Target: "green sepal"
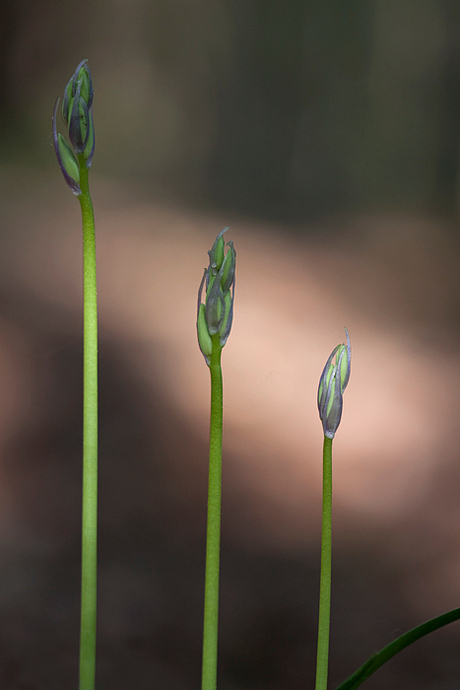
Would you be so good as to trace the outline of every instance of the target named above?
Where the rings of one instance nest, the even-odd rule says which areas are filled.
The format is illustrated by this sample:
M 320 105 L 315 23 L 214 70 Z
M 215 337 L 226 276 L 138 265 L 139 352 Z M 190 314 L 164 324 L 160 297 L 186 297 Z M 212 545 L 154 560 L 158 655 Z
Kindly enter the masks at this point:
M 224 243 L 223 237 L 220 237 L 215 248 L 213 259 L 214 259 L 213 264 L 213 269 L 215 265 L 215 269 L 217 272 L 220 268 L 224 259 L 225 241 Z
M 70 121 L 70 116 L 72 112 L 73 102 L 74 98 L 73 83 L 73 76 L 67 84 L 65 88 L 62 103 L 62 117 L 65 124 L 68 129 Z
M 95 135 L 94 130 L 94 126 L 92 114 L 90 111 L 89 116 L 89 124 L 88 122 L 89 130 L 89 134 L 88 139 L 83 155 L 87 162 L 88 168 L 91 164 L 91 161 L 94 151 Z
M 227 246 L 228 246 L 228 250 L 223 261 L 222 270 L 221 284 L 224 295 L 227 293 L 234 281 L 235 270 L 236 254 L 233 246 L 233 242 L 229 242 Z
M 81 82 L 81 86 L 80 95 L 87 104 L 91 105 L 92 95 L 93 95 L 91 79 L 85 60 L 85 63 L 80 69 L 78 73 L 77 80 L 79 82 Z
M 81 138 L 83 142 L 87 140 L 87 134 L 89 140 L 88 130 L 90 123 L 90 118 L 88 110 L 82 98 L 78 103 L 79 109 L 79 116 L 80 126 Z M 87 148 L 88 142 L 87 143 L 85 149 Z
M 67 173 L 78 185 L 80 181 L 80 175 L 78 162 L 71 148 L 63 136 L 59 132 L 58 137 L 58 144 L 62 165 L 64 166 Z
M 349 364 L 346 356 L 342 355 L 347 349 L 345 345 L 341 345 L 337 354 L 337 361 L 340 361 L 340 381 L 343 393 L 344 387 L 344 383 L 347 379 Z
M 206 322 L 206 308 L 204 304 L 201 304 L 199 308 L 197 322 L 197 329 L 199 344 L 201 350 L 205 358 L 209 358 L 212 353 L 212 340 L 210 335 L 208 329 Z
M 224 259 L 225 251 L 225 243 L 223 237 L 224 233 L 230 228 L 226 227 L 218 235 L 214 243 L 212 248 L 209 253 L 211 274 L 216 275 L 220 269 Z
M 221 326 L 219 330 L 219 334 L 222 335 L 225 331 L 230 313 L 232 302 L 232 296 L 229 290 L 224 297 L 225 305 L 225 312 L 223 320 Z

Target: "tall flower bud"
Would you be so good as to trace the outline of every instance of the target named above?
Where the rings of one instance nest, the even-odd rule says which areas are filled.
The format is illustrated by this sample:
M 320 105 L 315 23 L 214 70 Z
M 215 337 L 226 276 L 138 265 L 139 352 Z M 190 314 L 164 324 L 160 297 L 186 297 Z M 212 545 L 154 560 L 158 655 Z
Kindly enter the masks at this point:
M 351 363 L 351 347 L 349 335 L 345 327 L 347 345 L 342 344 L 337 346 L 331 354 L 324 368 L 320 379 L 318 393 L 318 403 L 319 415 L 322 422 L 325 436 L 332 440 L 341 421 L 343 400 L 343 393 L 348 383 L 350 377 Z
M 236 254 L 232 242 L 228 242 L 226 252 L 223 236 L 228 229 L 227 227 L 219 233 L 209 254 L 209 266 L 205 271 L 200 286 L 198 295 L 197 328 L 199 346 L 209 366 L 212 352 L 212 336 L 219 334 L 219 341 L 221 346 L 225 345 L 232 326 L 235 277 Z M 207 289 L 204 304 L 202 300 L 203 286 Z
M 56 156 L 67 184 L 77 196 L 81 194 L 79 166 L 83 163 L 89 168 L 94 154 L 95 140 L 92 106 L 94 94 L 91 75 L 86 59 L 79 63 L 64 91 L 61 110 L 62 118 L 67 129 L 71 147 L 62 135 L 57 133 L 57 113 L 59 102 L 59 97 L 55 105 L 53 116 L 53 139 Z

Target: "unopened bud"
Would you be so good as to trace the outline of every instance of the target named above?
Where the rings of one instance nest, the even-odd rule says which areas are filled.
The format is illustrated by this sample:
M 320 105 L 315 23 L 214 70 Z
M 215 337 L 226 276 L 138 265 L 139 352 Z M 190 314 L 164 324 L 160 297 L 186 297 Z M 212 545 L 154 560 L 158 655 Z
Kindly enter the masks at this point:
M 342 344 L 337 346 L 331 354 L 324 368 L 320 379 L 318 391 L 318 403 L 319 415 L 322 422 L 325 436 L 332 440 L 341 421 L 343 401 L 343 393 L 348 383 L 350 377 L 351 361 L 351 346 L 348 332 L 345 327 L 347 341 L 347 345 Z
M 94 95 L 91 76 L 87 61 L 83 59 L 78 65 L 73 75 L 65 87 L 61 111 L 63 120 L 74 152 L 57 131 L 57 111 L 59 99 L 56 103 L 53 115 L 53 137 L 55 152 L 66 182 L 76 195 L 81 194 L 79 183 L 79 175 L 75 174 L 73 159 L 78 168 L 79 164 L 78 160 L 82 158 L 89 169 L 94 152 L 95 141 L 92 105 Z
M 199 346 L 209 366 L 212 352 L 212 336 L 219 334 L 219 341 L 221 346 L 225 345 L 232 325 L 233 315 L 233 305 L 235 278 L 236 255 L 232 241 L 227 244 L 228 248 L 226 254 L 223 234 L 229 228 L 225 228 L 217 237 L 212 248 L 209 252 L 209 265 L 205 272 L 199 289 L 198 298 L 197 327 Z M 202 303 L 202 293 L 204 285 L 206 285 L 206 295 L 204 303 Z

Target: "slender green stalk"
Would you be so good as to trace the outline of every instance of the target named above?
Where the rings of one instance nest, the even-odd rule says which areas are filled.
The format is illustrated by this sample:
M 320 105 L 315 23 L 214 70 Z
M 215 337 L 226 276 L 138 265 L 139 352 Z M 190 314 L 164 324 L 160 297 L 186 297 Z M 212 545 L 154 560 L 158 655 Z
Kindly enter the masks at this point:
M 97 551 L 97 497 L 98 465 L 98 372 L 97 349 L 97 305 L 95 231 L 94 215 L 88 180 L 88 169 L 84 158 L 79 156 L 81 194 L 78 198 L 81 203 L 83 235 L 84 324 L 83 381 L 83 493 L 82 516 L 82 566 L 81 599 L 80 664 L 79 690 L 94 690 L 95 684 L 96 649 Z
M 450 623 L 460 619 L 460 608 L 456 608 L 439 616 L 427 621 L 404 634 L 368 659 L 361 667 L 338 687 L 337 690 L 354 690 L 387 661 L 411 644 L 426 635 Z
M 320 587 L 318 632 L 316 679 L 315 690 L 327 690 L 329 643 L 330 618 L 331 574 L 332 534 L 331 526 L 332 504 L 332 440 L 324 435 L 323 456 L 323 491 L 322 514 L 321 561 Z
M 210 357 L 211 392 L 210 437 L 208 501 L 205 589 L 203 647 L 202 674 L 202 690 L 215 690 L 217 685 L 218 624 L 220 554 L 221 514 L 222 441 L 223 413 L 223 386 L 222 381 L 221 358 L 222 347 L 220 343 L 220 334 L 212 335 L 212 353 Z

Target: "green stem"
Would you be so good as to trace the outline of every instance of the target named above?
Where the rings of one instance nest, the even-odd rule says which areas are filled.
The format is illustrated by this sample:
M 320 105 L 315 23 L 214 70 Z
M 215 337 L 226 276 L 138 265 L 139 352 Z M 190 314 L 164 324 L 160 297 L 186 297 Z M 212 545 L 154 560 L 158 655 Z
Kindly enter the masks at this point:
M 332 440 L 325 436 L 323 448 L 323 491 L 322 514 L 321 559 L 319 610 L 317 655 L 316 678 L 315 690 L 327 690 L 329 643 L 330 617 L 331 580 L 331 564 L 332 542 L 331 522 L 332 506 Z
M 94 215 L 88 180 L 88 170 L 85 160 L 80 156 L 80 187 L 82 192 L 79 198 L 82 213 L 83 245 L 84 338 L 83 359 L 83 492 L 82 515 L 82 567 L 81 600 L 80 661 L 80 690 L 94 690 L 95 684 L 96 650 L 97 562 L 97 490 L 98 458 L 98 381 L 97 340 L 97 305 L 95 231 Z
M 211 390 L 210 438 L 207 531 L 205 587 L 203 647 L 202 674 L 202 690 L 215 690 L 217 685 L 218 622 L 220 552 L 221 514 L 222 441 L 223 413 L 223 387 L 222 380 L 220 335 L 212 336 L 212 352 L 210 360 Z
M 460 619 L 460 608 L 456 608 L 439 616 L 427 621 L 407 632 L 368 659 L 361 667 L 338 687 L 337 690 L 354 690 L 372 674 L 386 662 L 406 647 L 426 635 L 450 623 Z

